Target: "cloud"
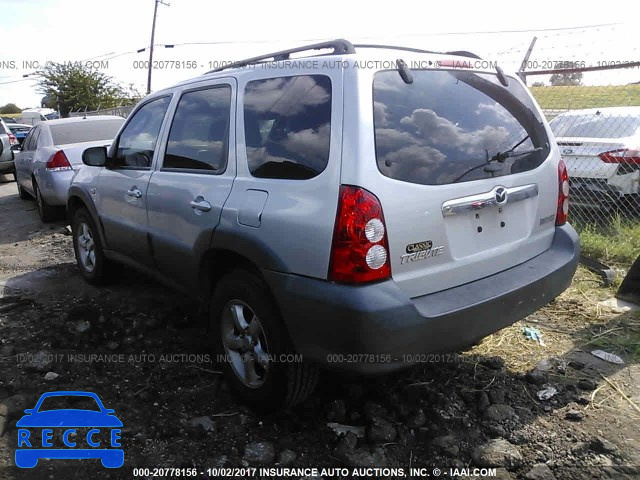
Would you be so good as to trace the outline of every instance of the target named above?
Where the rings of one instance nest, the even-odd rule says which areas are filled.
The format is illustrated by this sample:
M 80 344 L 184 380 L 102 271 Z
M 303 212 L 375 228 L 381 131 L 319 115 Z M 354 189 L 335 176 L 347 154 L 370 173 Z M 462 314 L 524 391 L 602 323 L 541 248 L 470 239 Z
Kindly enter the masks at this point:
M 386 126 L 388 122 L 388 118 L 387 107 L 384 103 L 374 101 L 374 121 L 376 126 L 378 127 L 382 126 Z
M 322 171 L 326 167 L 329 155 L 330 135 L 330 123 L 325 123 L 317 129 L 307 129 L 295 132 L 289 132 L 286 137 L 275 148 L 271 146 L 269 150 L 265 147 L 255 148 L 247 147 L 247 154 L 250 169 L 253 171 L 263 164 L 270 162 L 280 163 L 286 161 L 302 164 L 317 171 Z
M 302 112 L 309 106 L 317 106 L 329 102 L 331 97 L 330 86 L 326 88 L 318 83 L 313 76 L 297 76 L 295 77 L 282 77 L 252 82 L 248 85 L 244 98 L 245 108 L 258 113 L 272 112 L 278 114 L 286 114 L 292 116 Z M 326 77 L 326 83 L 331 81 Z
M 509 137 L 510 133 L 508 129 L 502 126 L 497 127 L 488 125 L 481 129 L 472 131 L 467 131 L 443 117 L 438 116 L 432 109 L 415 109 L 409 117 L 404 117 L 399 121 L 403 125 L 417 129 L 416 134 L 420 134 L 421 140 L 434 146 L 453 147 L 469 154 L 487 149 L 492 150 L 498 145 L 502 144 Z

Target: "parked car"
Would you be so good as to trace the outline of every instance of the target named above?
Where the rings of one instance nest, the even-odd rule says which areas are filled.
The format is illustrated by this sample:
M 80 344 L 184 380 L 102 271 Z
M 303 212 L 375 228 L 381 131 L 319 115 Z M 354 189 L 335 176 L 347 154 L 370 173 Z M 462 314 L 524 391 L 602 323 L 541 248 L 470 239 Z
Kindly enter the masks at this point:
M 50 108 L 37 108 L 33 109 L 24 109 L 16 119 L 17 123 L 22 123 L 34 125 L 36 123 L 40 121 L 45 121 L 60 118 L 58 112 Z
M 14 154 L 11 148 L 13 146 L 19 144 L 15 136 L 7 126 L 4 120 L 0 119 L 0 175 L 13 174 L 15 180 Z
M 554 118 L 550 123 L 568 170 L 573 193 L 572 204 L 578 206 L 610 208 L 621 200 L 631 198 L 640 194 L 640 107 L 612 107 L 570 111 Z
M 13 133 L 18 142 L 21 146 L 28 133 L 33 126 L 28 124 L 12 123 L 6 123 L 6 127 Z
M 73 174 L 82 164 L 82 152 L 88 147 L 109 144 L 124 121 L 120 116 L 95 116 L 94 117 L 51 120 L 37 123 L 29 132 L 21 148 L 16 149 L 15 160 L 16 178 L 19 196 L 23 199 L 35 198 L 39 215 L 44 223 L 55 219 L 59 208 L 66 206 L 68 189 Z
M 118 262 L 134 266 L 209 304 L 212 349 L 218 353 L 232 387 L 248 402 L 261 408 L 299 402 L 313 390 L 318 366 L 368 374 L 394 371 L 420 362 L 424 354 L 461 349 L 541 308 L 568 287 L 578 264 L 579 237 L 568 223 L 568 174 L 543 114 L 520 80 L 501 71 L 464 68 L 476 59 L 463 53 L 438 54 L 410 49 L 359 46 L 340 40 L 256 57 L 154 93 L 138 103 L 110 147 L 87 148 L 82 157 L 87 166 L 74 174 L 67 206 L 77 263 L 87 282 L 98 284 L 107 280 Z M 333 50 L 328 55 L 283 59 L 320 49 Z M 273 61 L 267 68 L 238 68 Z

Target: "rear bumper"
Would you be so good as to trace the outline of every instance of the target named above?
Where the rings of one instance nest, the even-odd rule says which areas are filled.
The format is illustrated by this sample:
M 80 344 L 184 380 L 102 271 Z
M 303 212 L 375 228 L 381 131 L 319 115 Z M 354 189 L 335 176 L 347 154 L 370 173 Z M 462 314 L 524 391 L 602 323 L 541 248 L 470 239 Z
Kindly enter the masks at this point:
M 15 172 L 15 167 L 13 159 L 9 160 L 0 160 L 0 174 L 6 174 Z
M 569 225 L 557 228 L 553 243 L 548 250 L 524 263 L 494 275 L 451 289 L 411 299 L 406 296 L 392 280 L 367 286 L 348 286 L 288 274 L 264 272 L 274 293 L 294 345 L 304 359 L 336 369 L 358 373 L 382 373 L 397 370 L 417 363 L 416 354 L 448 352 L 467 346 L 525 317 L 547 304 L 568 287 L 576 270 L 579 258 L 579 239 L 574 229 Z
M 74 174 L 74 170 L 62 171 L 46 171 L 45 169 L 38 180 L 38 185 L 45 201 L 52 206 L 66 206 L 70 184 Z

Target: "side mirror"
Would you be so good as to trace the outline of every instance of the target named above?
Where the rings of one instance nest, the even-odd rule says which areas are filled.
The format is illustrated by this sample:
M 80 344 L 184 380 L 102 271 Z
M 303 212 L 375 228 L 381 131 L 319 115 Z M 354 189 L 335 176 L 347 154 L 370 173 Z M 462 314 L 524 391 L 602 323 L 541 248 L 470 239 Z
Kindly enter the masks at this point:
M 107 162 L 107 149 L 103 145 L 98 147 L 92 147 L 88 148 L 83 152 L 82 156 L 82 160 L 85 165 L 99 167 L 104 167 Z
M 111 414 L 115 413 L 115 410 L 113 409 L 105 409 L 104 413 L 107 414 Z
M 16 152 L 18 152 L 22 151 L 22 146 L 20 144 L 16 144 L 11 146 L 11 151 Z
M 30 414 L 34 413 L 34 409 L 25 409 L 24 412 L 26 414 Z

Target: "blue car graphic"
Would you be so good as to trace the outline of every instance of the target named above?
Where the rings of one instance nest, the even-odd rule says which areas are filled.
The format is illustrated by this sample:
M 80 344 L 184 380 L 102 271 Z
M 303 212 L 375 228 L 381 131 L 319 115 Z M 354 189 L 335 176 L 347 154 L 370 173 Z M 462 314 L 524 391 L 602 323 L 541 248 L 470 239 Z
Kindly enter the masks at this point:
M 40 458 L 51 459 L 100 459 L 103 466 L 107 468 L 120 468 L 124 462 L 124 452 L 120 444 L 120 428 L 124 425 L 114 414 L 114 410 L 105 408 L 97 395 L 91 392 L 77 391 L 57 391 L 43 394 L 33 409 L 25 409 L 25 415 L 17 422 L 18 434 L 18 447 L 15 452 L 15 463 L 20 468 L 34 468 Z M 58 405 L 67 402 L 72 403 L 86 402 L 93 408 L 89 409 L 64 408 L 48 409 L 47 405 Z M 63 430 L 62 439 L 66 448 L 53 448 L 52 438 L 53 432 L 52 428 Z M 81 442 L 80 438 L 76 439 L 76 431 L 73 427 L 89 429 L 84 439 L 88 448 L 75 448 Z M 108 449 L 98 438 L 102 428 L 110 430 Z

